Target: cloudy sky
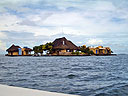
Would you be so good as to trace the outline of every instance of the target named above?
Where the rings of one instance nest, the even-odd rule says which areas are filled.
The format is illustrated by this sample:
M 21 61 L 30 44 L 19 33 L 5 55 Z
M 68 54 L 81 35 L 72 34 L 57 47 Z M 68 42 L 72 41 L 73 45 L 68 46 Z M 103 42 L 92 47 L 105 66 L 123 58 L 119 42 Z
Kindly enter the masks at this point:
M 84 44 L 88 46 L 95 46 L 100 45 L 107 46 L 111 47 L 114 52 L 117 53 L 128 53 L 128 0 L 0 0 L 0 54 L 5 53 L 6 48 L 7 48 L 12 45 L 10 44 L 15 44 L 20 46 L 22 47 L 27 46 L 32 48 L 33 46 L 43 44 L 47 42 L 53 41 L 56 38 L 61 37 L 65 37 L 70 40 L 74 43 L 79 46 Z

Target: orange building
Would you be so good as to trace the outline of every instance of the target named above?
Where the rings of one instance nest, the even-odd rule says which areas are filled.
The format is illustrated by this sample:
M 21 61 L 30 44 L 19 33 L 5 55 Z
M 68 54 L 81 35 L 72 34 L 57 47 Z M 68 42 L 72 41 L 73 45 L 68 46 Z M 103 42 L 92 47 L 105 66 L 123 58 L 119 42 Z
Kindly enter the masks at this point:
M 110 47 L 107 47 L 99 46 L 97 47 L 93 48 L 95 47 L 91 48 L 92 47 L 89 48 L 91 52 L 92 50 L 94 54 L 99 55 L 106 55 L 104 54 L 108 55 L 106 54 L 111 54 L 111 50 Z
M 32 49 L 26 47 L 22 48 L 19 46 L 15 46 L 14 43 L 11 47 L 6 50 L 8 53 L 7 55 L 10 56 L 27 56 L 31 55 L 31 53 Z

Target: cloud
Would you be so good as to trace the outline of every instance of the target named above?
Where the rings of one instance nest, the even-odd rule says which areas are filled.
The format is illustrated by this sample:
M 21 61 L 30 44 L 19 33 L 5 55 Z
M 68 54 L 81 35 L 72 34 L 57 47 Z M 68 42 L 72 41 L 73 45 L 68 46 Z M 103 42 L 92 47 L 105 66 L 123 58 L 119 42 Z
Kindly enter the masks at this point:
M 55 38 L 64 36 L 68 38 L 78 45 L 87 44 L 93 45 L 97 44 L 102 44 L 108 46 L 108 45 L 112 46 L 117 44 L 119 41 L 120 45 L 126 45 L 126 47 L 128 43 L 127 43 L 128 27 L 127 29 L 128 23 L 128 4 L 127 0 L 11 0 L 13 1 L 7 0 L 1 0 L 0 3 L 0 40 L 5 42 L 7 47 L 11 45 L 10 44 L 14 43 L 19 44 L 22 46 L 27 45 L 32 47 L 32 46 L 36 45 L 41 44 L 48 41 L 53 41 Z M 95 39 L 90 39 L 90 38 L 94 38 Z M 109 43 L 112 42 L 112 44 Z
M 5 51 L 6 50 L 6 46 L 5 42 L 4 42 L 0 40 L 0 50 Z
M 51 0 L 33 0 L 30 2 L 27 0 L 19 1 L 21 0 L 15 0 L 10 2 L 9 0 L 4 0 L 6 1 L 0 1 L 1 4 L 5 4 L 2 6 L 6 6 L 6 8 L 7 12 L 3 13 L 0 17 L 1 24 L 1 30 L 16 31 L 28 32 L 33 33 L 36 35 L 34 36 L 44 35 L 44 32 L 46 36 L 52 35 L 61 32 L 61 27 L 63 27 L 64 32 L 67 34 L 71 33 L 74 34 L 78 34 L 76 35 L 83 34 L 87 35 L 100 34 L 110 32 L 119 32 L 128 31 L 127 27 L 128 25 L 128 14 L 126 11 L 126 9 L 122 9 L 122 2 L 120 6 L 116 6 L 115 2 L 107 1 L 103 1 L 95 0 L 97 1 L 87 0 L 82 0 L 78 1 L 72 0 L 66 1 L 62 0 L 62 1 L 55 0 L 54 2 Z M 19 11 L 18 8 L 28 8 L 30 12 L 27 13 L 17 14 L 18 10 Z M 52 6 L 57 6 L 55 7 L 62 9 L 58 11 L 57 9 L 53 10 L 48 10 L 46 9 Z M 11 8 L 12 6 L 10 5 L 14 5 L 19 7 L 17 8 Z M 70 8 L 72 8 L 76 11 L 69 11 Z M 9 9 L 14 10 L 14 12 L 7 10 Z M 117 9 L 121 7 L 121 9 L 117 10 Z M 40 6 L 38 7 L 34 8 L 36 7 L 34 6 Z M 80 10 L 78 12 L 77 8 L 78 9 Z
M 0 33 L 0 39 L 8 38 L 7 37 L 7 35 L 5 33 L 1 32 Z
M 80 34 L 91 35 L 95 34 L 99 34 L 109 32 L 124 32 L 128 31 L 127 27 L 128 23 L 127 22 L 126 23 L 127 19 L 120 17 L 121 18 L 112 19 L 116 17 L 112 17 L 108 16 L 113 13 L 104 12 L 101 17 L 97 15 L 101 15 L 101 13 L 99 12 L 83 12 L 85 13 L 77 12 L 56 12 L 52 13 L 48 12 L 42 12 L 38 14 L 30 14 L 23 18 L 16 15 L 8 14 L 4 14 L 0 16 L 0 21 L 1 21 L 0 25 L 1 30 L 9 30 L 7 31 L 13 30 L 18 32 L 18 31 L 34 33 L 36 37 L 37 36 L 42 35 L 47 35 L 47 36 L 56 34 L 62 31 L 62 26 L 63 28 L 64 33 L 68 34 L 70 33 L 79 35 Z M 93 15 L 94 14 L 96 15 Z
M 103 43 L 103 41 L 98 39 L 91 39 L 87 41 L 87 44 L 90 45 L 102 45 Z
M 44 11 L 44 10 L 55 11 L 67 11 L 72 9 L 70 8 L 75 9 L 74 11 L 89 10 L 89 11 L 92 10 L 109 11 L 115 11 L 117 9 L 127 8 L 128 2 L 127 4 L 127 0 L 101 0 L 103 1 L 99 0 L 77 0 L 79 1 L 73 0 L 53 0 L 55 1 L 51 0 L 21 0 L 23 1 L 19 0 L 12 0 L 14 1 L 7 0 L 4 0 L 0 1 L 0 6 L 1 12 L 5 12 L 7 11 L 6 7 L 7 8 L 14 10 L 18 12 L 32 12 L 33 8 L 34 10 L 36 9 L 40 9 Z

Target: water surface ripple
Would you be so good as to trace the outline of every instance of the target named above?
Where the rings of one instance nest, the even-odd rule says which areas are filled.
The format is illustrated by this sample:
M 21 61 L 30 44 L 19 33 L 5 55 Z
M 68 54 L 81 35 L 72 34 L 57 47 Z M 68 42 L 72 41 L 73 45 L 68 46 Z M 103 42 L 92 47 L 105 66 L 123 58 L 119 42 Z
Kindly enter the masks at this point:
M 84 96 L 128 96 L 128 55 L 108 56 L 89 56 L 81 57 L 77 56 L 71 57 L 66 56 L 64 57 L 28 57 L 6 57 L 2 55 L 0 57 L 0 84 L 4 84 L 21 87 L 30 88 L 49 91 L 54 92 L 59 92 L 72 94 L 76 94 Z

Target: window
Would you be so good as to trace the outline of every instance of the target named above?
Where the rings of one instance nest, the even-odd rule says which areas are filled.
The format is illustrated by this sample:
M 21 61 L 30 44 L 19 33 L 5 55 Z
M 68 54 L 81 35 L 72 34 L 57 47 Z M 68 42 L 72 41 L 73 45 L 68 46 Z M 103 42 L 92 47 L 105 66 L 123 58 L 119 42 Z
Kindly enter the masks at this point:
M 65 42 L 63 40 L 63 45 L 65 45 Z

